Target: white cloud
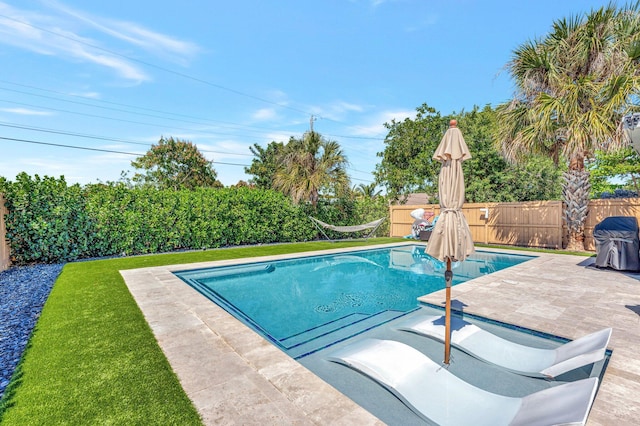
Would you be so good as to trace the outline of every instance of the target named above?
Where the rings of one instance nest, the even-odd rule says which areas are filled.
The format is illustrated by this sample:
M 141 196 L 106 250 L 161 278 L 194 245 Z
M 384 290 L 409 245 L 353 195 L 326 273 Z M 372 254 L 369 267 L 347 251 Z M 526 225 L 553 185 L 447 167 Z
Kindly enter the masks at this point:
M 0 108 L 0 112 L 1 111 L 9 113 L 21 115 L 36 116 L 50 116 L 55 114 L 51 112 L 50 112 L 34 110 L 23 108 Z
M 27 173 L 32 175 L 37 174 L 41 176 L 52 176 L 56 177 L 68 174 L 66 173 L 75 168 L 63 160 L 52 158 L 24 158 L 11 166 L 16 170 L 15 175 L 16 175 L 22 171 L 26 171 Z
M 262 108 L 255 112 L 252 116 L 253 120 L 263 121 L 272 120 L 276 119 L 277 115 L 277 113 L 274 108 Z
M 0 13 L 14 18 L 14 20 L 0 17 L 0 42 L 43 55 L 54 56 L 69 60 L 91 63 L 107 67 L 115 71 L 119 75 L 129 80 L 133 80 L 137 83 L 150 79 L 141 69 L 129 61 L 106 53 L 95 53 L 96 49 L 90 46 L 101 47 L 99 42 L 62 28 L 74 27 L 73 23 L 63 21 L 54 17 L 17 9 L 10 6 L 5 3 L 0 3 Z
M 0 42 L 9 45 L 43 55 L 55 56 L 67 60 L 90 63 L 111 69 L 124 79 L 138 83 L 150 80 L 150 76 L 146 74 L 138 64 L 116 53 L 119 49 L 109 47 L 116 39 L 155 55 L 164 57 L 168 56 L 186 66 L 186 61 L 198 53 L 201 49 L 195 44 L 158 33 L 131 22 L 119 21 L 90 16 L 54 1 L 45 2 L 51 13 L 45 14 L 17 8 L 0 1 L 0 14 L 11 18 L 0 17 Z M 110 37 L 101 40 L 82 34 L 96 30 Z
M 187 41 L 183 41 L 151 30 L 139 25 L 134 22 L 122 21 L 92 16 L 88 14 L 71 8 L 56 1 L 48 1 L 47 4 L 56 9 L 106 34 L 142 48 L 147 51 L 164 54 L 169 53 L 183 57 L 191 57 L 198 53 L 201 49 L 195 44 Z
M 117 181 L 120 177 L 120 172 L 131 168 L 130 163 L 135 157 L 130 155 L 113 153 L 85 153 L 72 159 L 62 151 L 62 155 L 37 158 L 22 157 L 17 170 L 26 171 L 29 175 L 37 174 L 57 177 L 64 176 L 68 184 L 78 183 L 82 185 L 99 181 Z M 114 145 L 102 145 L 96 148 L 127 152 L 131 152 L 130 146 Z M 96 178 L 96 169 L 100 169 L 100 179 Z
M 101 99 L 101 94 L 97 92 L 81 92 L 75 93 L 71 92 L 73 93 L 69 93 L 69 95 L 93 99 Z
M 355 136 L 372 137 L 379 137 L 384 138 L 388 130 L 384 127 L 384 123 L 391 123 L 392 119 L 398 122 L 402 121 L 408 118 L 414 118 L 416 114 L 414 110 L 409 111 L 403 110 L 398 111 L 383 111 L 371 118 L 368 122 L 370 124 L 364 123 L 362 125 L 352 126 L 349 129 L 351 134 Z
M 219 140 L 213 143 L 203 144 L 198 145 L 200 149 L 204 151 L 205 156 L 210 159 L 212 158 L 216 161 L 221 161 L 228 160 L 235 163 L 240 163 L 249 165 L 251 160 L 251 154 L 248 144 L 231 139 Z
M 380 113 L 378 117 L 381 122 L 390 122 L 393 120 L 398 121 L 402 121 L 408 118 L 412 119 L 416 117 L 416 110 L 400 110 L 398 111 L 384 111 Z
M 166 53 L 167 52 L 190 58 L 199 53 L 200 49 L 196 44 L 172 38 L 136 25 L 132 23 L 124 22 L 113 22 L 115 30 L 109 30 L 108 33 L 131 43 L 139 46 L 149 51 Z
M 110 68 L 123 77 L 129 80 L 132 80 L 136 82 L 142 82 L 150 79 L 149 76 L 138 67 L 123 59 L 109 55 L 97 54 L 93 54 L 81 48 L 76 51 L 77 56 L 88 60 L 94 63 Z
M 285 105 L 288 103 L 288 97 L 287 93 L 281 90 L 277 89 L 273 89 L 269 91 L 268 91 L 267 95 L 268 99 L 270 99 L 280 104 Z
M 265 138 L 265 143 L 260 145 L 265 146 L 272 141 L 287 143 L 288 143 L 289 140 L 291 136 L 298 137 L 302 136 L 302 132 L 296 134 L 293 132 L 272 132 L 274 133 L 269 133 Z
M 115 151 L 119 151 L 112 153 L 104 153 L 96 154 L 102 158 L 124 158 L 132 160 L 136 157 L 130 154 L 143 155 L 150 148 L 142 145 L 135 145 L 128 144 L 115 143 L 109 144 L 101 145 L 95 148 L 106 150 Z M 122 155 L 120 152 L 127 153 Z
M 362 105 L 355 104 L 340 100 L 338 100 L 322 106 L 311 106 L 307 108 L 319 119 L 326 118 L 331 120 L 342 121 L 350 113 L 361 113 L 365 111 L 366 107 Z
M 365 125 L 352 126 L 348 129 L 350 129 L 350 133 L 356 136 L 370 137 L 374 137 L 379 136 L 386 130 L 384 126 L 380 123 L 381 124 L 375 123 L 377 124 Z
M 365 108 L 363 106 L 343 101 L 338 101 L 328 107 L 335 113 L 358 112 L 362 112 Z

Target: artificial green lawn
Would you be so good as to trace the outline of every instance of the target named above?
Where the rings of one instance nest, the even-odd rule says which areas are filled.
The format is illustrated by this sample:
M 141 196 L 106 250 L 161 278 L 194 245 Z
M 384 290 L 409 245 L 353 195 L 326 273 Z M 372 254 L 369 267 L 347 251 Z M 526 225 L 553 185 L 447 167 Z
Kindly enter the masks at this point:
M 157 425 L 200 425 L 201 421 L 195 409 L 184 392 L 120 274 L 120 270 L 163 265 L 188 263 L 358 246 L 403 241 L 396 238 L 380 238 L 364 241 L 318 242 L 257 246 L 69 263 L 62 270 L 43 309 L 22 360 L 0 404 L 0 422 L 4 425 L 29 425 L 56 424 L 79 425 L 98 424 Z

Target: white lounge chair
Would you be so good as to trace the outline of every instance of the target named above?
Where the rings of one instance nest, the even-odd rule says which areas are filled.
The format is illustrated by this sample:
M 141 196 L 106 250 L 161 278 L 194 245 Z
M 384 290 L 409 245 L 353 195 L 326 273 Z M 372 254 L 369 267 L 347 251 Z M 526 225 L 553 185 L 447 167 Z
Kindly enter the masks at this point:
M 420 417 L 441 425 L 461 425 L 488 426 L 509 425 L 546 426 L 560 424 L 581 424 L 585 423 L 597 389 L 598 379 L 594 377 L 552 387 L 520 398 L 503 396 L 480 389 L 460 379 L 414 348 L 396 341 L 372 339 L 364 339 L 333 353 L 329 360 L 346 365 L 376 381 L 391 392 Z
M 451 345 L 483 361 L 494 364 L 518 374 L 534 377 L 552 378 L 569 371 L 599 361 L 603 359 L 613 329 L 608 328 L 582 337 L 553 349 L 536 348 L 523 345 L 504 339 L 458 317 L 451 317 Z M 443 316 L 416 316 L 401 323 L 397 328 L 401 330 L 412 332 L 441 341 L 445 340 L 445 321 Z

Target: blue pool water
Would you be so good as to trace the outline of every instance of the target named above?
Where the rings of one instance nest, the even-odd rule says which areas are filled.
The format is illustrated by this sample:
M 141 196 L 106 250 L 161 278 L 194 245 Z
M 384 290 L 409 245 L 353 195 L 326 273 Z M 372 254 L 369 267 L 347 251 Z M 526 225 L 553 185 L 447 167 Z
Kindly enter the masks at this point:
M 418 297 L 444 288 L 444 264 L 426 255 L 423 246 L 404 246 L 327 255 L 178 272 L 177 276 L 261 334 L 292 357 L 298 359 L 402 316 L 418 308 Z M 454 263 L 454 285 L 527 261 L 534 257 L 482 251 L 478 251 L 464 262 Z

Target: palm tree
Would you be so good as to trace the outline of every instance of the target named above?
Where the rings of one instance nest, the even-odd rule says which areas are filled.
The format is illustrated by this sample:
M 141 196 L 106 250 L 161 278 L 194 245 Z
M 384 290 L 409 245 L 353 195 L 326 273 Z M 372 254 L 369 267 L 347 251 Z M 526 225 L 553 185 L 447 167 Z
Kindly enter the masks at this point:
M 309 200 L 315 210 L 321 191 L 325 190 L 339 195 L 349 189 L 349 179 L 345 169 L 349 162 L 337 142 L 325 140 L 317 132 L 311 131 L 304 134 L 302 139 L 298 140 L 292 138 L 287 145 L 284 155 L 281 157 L 280 166 L 274 176 L 274 187 L 291 196 L 294 202 L 298 203 L 303 200 Z
M 568 249 L 584 250 L 584 223 L 586 219 L 590 188 L 588 172 L 585 168 L 585 159 L 590 158 L 597 149 L 606 152 L 618 150 L 625 145 L 620 123 L 623 115 L 633 108 L 632 104 L 640 92 L 640 26 L 639 3 L 619 9 L 611 4 L 584 15 L 554 22 L 551 32 L 542 40 L 526 42 L 515 50 L 507 68 L 515 82 L 517 93 L 511 101 L 498 106 L 498 145 L 508 161 L 516 162 L 531 153 L 543 154 L 553 158 L 557 165 L 560 161 L 567 161 L 568 170 L 563 177 L 564 218 L 569 231 Z
M 376 191 L 377 185 L 375 182 L 368 184 L 361 183 L 353 188 L 353 192 L 357 194 L 360 197 L 365 198 L 369 198 L 373 199 L 381 195 L 382 191 L 377 189 Z

